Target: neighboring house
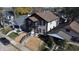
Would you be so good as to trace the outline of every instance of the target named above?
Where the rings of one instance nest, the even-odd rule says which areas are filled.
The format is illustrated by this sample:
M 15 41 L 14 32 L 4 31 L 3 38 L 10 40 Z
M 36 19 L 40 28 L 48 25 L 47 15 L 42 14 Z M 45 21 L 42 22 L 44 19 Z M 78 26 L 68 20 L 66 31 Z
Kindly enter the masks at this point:
M 63 27 L 64 28 L 56 29 L 54 32 L 53 30 L 48 33 L 49 36 L 55 37 L 61 39 L 65 39 L 69 41 L 71 40 L 75 42 L 79 42 L 79 23 L 77 21 L 73 21 L 72 23 L 68 25 Z
M 66 40 L 70 41 L 72 37 L 73 36 L 69 35 L 63 31 L 59 31 L 58 34 L 58 35 L 62 37 Z
M 49 31 L 53 29 L 57 26 L 59 25 L 59 17 L 57 16 L 53 13 L 49 11 L 44 11 L 46 12 L 40 12 L 32 14 L 31 16 L 24 20 L 26 20 L 26 29 L 27 27 L 28 31 L 32 31 L 30 30 L 34 29 L 34 33 L 45 34 Z
M 14 17 L 14 13 L 11 11 L 5 11 L 4 10 L 3 15 L 5 19 L 5 22 L 10 25 L 11 25 L 13 29 L 18 28 L 20 29 L 20 27 L 24 22 L 24 20 L 28 17 L 26 15 L 18 16 L 19 17 Z
M 72 37 L 72 36 L 67 34 L 67 33 L 63 31 L 59 31 L 55 33 L 50 33 L 47 35 L 54 37 L 58 38 L 58 39 L 70 41 Z
M 78 33 L 79 33 L 79 23 L 75 21 L 74 21 L 69 25 L 71 29 Z
M 69 35 L 73 37 L 79 37 L 79 33 L 76 32 L 70 28 L 70 25 L 66 25 L 68 26 L 63 26 L 65 27 L 60 29 Z
M 71 40 L 71 41 L 75 42 L 79 42 L 79 33 L 74 30 L 70 27 L 71 24 L 67 26 L 61 31 L 63 31 L 72 37 Z M 76 24 L 76 26 L 77 26 L 77 25 Z M 79 25 L 78 24 L 78 26 L 79 26 Z M 73 26 L 72 25 L 72 27 L 73 27 Z M 75 28 L 75 27 L 74 26 L 74 28 Z
M 5 11 L 4 10 L 3 15 L 5 18 L 5 22 L 9 23 L 10 22 L 14 20 L 14 15 L 13 11 Z

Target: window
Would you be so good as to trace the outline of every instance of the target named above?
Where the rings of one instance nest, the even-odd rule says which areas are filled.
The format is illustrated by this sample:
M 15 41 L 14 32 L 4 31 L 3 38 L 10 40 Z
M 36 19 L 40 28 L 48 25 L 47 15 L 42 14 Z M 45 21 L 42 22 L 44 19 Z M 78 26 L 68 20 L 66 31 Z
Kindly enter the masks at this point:
M 38 20 L 37 24 L 40 25 L 39 21 Z
M 52 24 L 52 22 L 49 23 Z
M 41 22 L 43 26 L 43 21 L 41 21 Z
M 43 33 L 45 34 L 45 29 L 43 29 Z
M 41 29 L 40 27 L 38 32 L 41 33 Z
M 35 22 L 35 26 L 39 25 L 37 24 L 39 23 Z
M 43 24 L 44 26 L 46 22 L 44 20 Z
M 29 22 L 30 25 L 31 23 L 31 21 L 27 21 Z
M 41 21 L 39 21 L 39 25 L 41 25 Z

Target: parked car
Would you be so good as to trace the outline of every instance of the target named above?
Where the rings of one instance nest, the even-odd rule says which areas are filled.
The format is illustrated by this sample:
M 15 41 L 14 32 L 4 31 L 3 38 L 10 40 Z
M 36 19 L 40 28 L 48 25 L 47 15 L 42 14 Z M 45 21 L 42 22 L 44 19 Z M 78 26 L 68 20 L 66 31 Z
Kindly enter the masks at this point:
M 10 41 L 3 37 L 1 39 L 0 37 L 0 41 L 3 45 L 7 45 L 10 44 Z

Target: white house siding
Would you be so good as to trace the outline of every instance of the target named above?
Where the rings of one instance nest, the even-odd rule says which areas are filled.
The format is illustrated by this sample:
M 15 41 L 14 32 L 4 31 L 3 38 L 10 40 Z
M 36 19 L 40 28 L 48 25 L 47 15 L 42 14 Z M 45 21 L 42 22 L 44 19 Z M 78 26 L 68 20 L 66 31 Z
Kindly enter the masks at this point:
M 56 21 L 56 24 L 58 27 L 59 23 L 59 19 L 60 21 L 59 17 Z
M 47 31 L 49 31 L 58 25 L 58 20 L 54 20 L 54 21 L 48 23 L 47 27 Z

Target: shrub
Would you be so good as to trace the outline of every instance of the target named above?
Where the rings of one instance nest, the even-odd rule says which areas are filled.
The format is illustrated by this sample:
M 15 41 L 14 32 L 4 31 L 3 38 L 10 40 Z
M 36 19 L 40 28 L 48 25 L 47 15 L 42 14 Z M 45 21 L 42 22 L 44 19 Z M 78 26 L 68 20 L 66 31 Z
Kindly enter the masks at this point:
M 7 28 L 4 28 L 1 30 L 3 34 L 7 34 L 8 32 L 12 30 L 13 29 L 9 27 L 5 27 Z

